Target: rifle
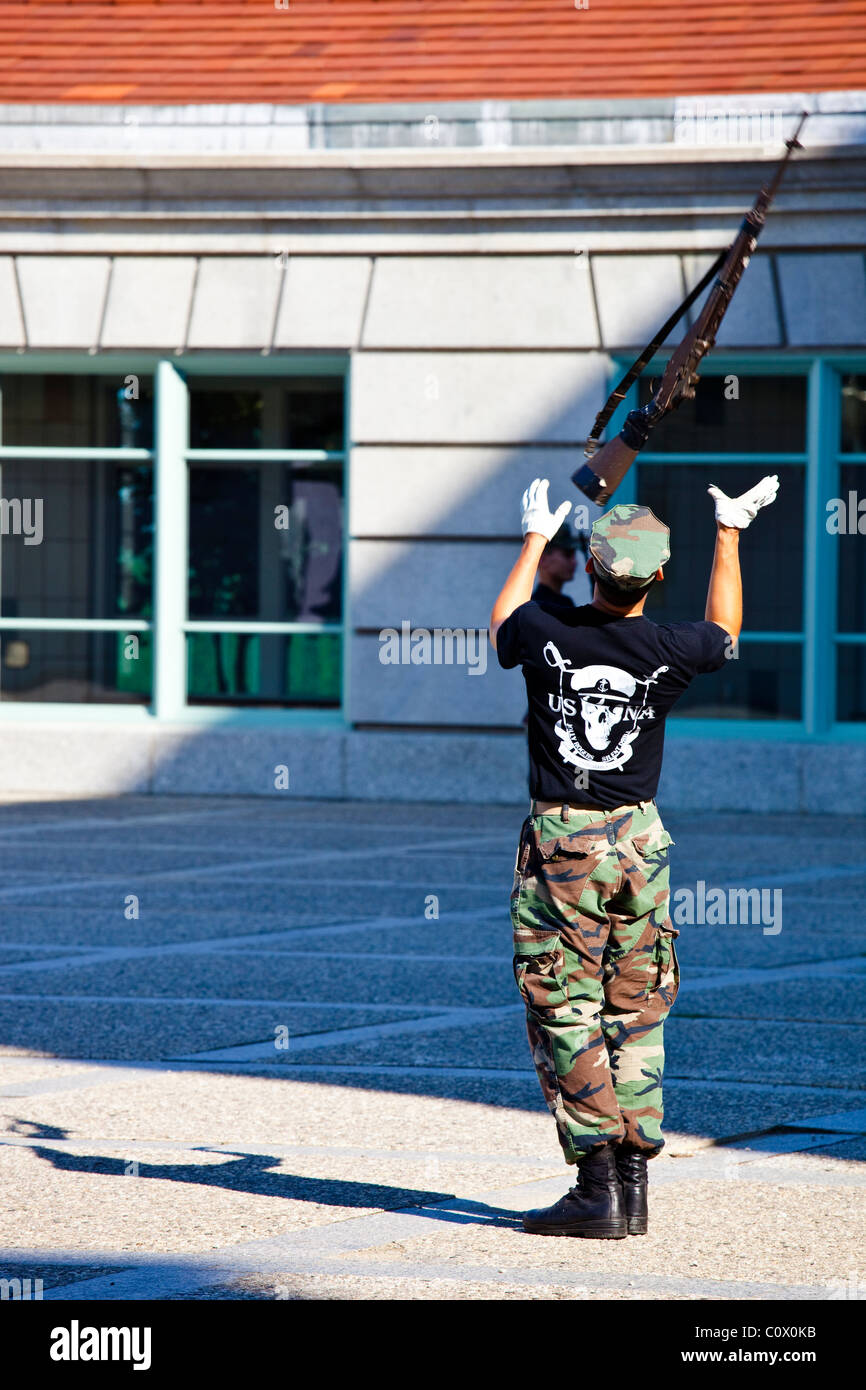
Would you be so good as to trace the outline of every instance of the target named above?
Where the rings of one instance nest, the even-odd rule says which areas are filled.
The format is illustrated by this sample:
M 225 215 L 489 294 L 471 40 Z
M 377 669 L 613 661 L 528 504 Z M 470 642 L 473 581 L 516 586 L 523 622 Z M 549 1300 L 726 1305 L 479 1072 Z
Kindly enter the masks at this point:
M 622 434 L 606 442 L 597 453 L 601 433 L 622 399 L 685 312 L 716 275 L 715 282 L 695 322 L 672 355 L 652 400 L 642 413 L 647 426 L 651 429 L 664 415 L 695 395 L 698 364 L 714 345 L 719 326 L 756 245 L 769 208 L 794 149 L 803 147 L 797 139 L 808 116 L 803 112 L 794 135 L 785 142 L 786 150 L 769 185 L 762 188 L 728 249 L 720 253 L 708 271 L 653 338 L 620 381 L 597 416 L 584 448 L 586 461 L 572 476 L 572 481 L 589 500 L 602 506 L 612 495 L 640 450 L 627 444 Z

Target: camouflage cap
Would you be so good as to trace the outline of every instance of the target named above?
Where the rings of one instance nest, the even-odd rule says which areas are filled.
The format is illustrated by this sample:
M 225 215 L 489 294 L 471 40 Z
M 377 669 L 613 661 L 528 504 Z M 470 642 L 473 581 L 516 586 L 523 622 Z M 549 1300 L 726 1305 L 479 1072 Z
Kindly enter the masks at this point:
M 656 572 L 670 557 L 670 532 L 668 527 L 656 517 L 650 508 L 639 505 L 619 504 L 596 520 L 592 528 L 590 550 L 596 568 L 603 578 L 626 590 L 639 590 L 647 586 Z

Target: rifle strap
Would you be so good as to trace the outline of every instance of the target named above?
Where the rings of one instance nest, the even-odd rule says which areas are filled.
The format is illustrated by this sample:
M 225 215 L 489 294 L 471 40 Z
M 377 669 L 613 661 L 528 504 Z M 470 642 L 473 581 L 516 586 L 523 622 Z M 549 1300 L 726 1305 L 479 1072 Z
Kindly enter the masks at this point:
M 610 418 L 632 384 L 641 374 L 648 363 L 684 314 L 705 289 L 724 263 L 730 247 L 721 252 L 702 278 L 663 325 L 654 338 L 644 349 L 618 384 L 597 416 L 587 440 L 587 457 L 592 452 Z

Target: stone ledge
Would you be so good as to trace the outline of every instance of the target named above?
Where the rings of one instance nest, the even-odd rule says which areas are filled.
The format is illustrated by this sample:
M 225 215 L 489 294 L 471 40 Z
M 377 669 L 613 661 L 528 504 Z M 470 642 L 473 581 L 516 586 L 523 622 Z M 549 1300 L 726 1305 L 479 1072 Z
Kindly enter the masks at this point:
M 127 794 L 296 796 L 304 799 L 512 804 L 526 802 L 527 761 L 523 733 L 449 732 L 190 726 L 120 728 L 117 724 L 82 723 L 15 725 L 0 729 L 0 796 L 115 796 Z M 669 739 L 658 799 L 663 811 L 799 812 L 866 815 L 866 742 L 831 743 L 673 737 Z M 279 767 L 288 768 L 288 789 L 276 787 Z

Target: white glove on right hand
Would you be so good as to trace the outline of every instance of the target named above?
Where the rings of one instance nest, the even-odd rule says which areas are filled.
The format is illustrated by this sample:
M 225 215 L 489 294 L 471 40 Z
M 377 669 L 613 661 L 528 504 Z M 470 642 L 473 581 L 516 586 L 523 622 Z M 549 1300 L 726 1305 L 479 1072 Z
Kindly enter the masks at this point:
M 551 513 L 548 502 L 549 480 L 536 478 L 523 494 L 522 503 L 522 533 L 525 537 L 530 532 L 542 534 L 547 540 L 551 540 L 572 510 L 572 503 L 568 501 L 562 503 L 555 513 Z
M 746 529 L 757 514 L 758 510 L 772 502 L 775 498 L 779 487 L 778 475 L 767 475 L 751 489 L 736 498 L 730 498 L 715 485 L 709 485 L 708 491 L 715 501 L 715 518 L 721 525 L 738 529 Z

